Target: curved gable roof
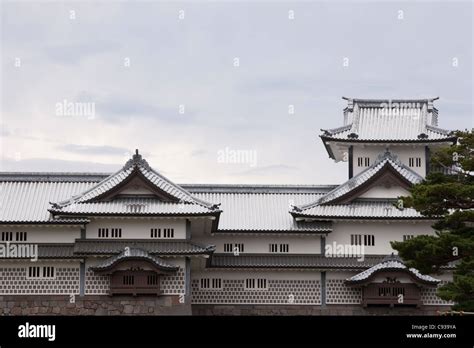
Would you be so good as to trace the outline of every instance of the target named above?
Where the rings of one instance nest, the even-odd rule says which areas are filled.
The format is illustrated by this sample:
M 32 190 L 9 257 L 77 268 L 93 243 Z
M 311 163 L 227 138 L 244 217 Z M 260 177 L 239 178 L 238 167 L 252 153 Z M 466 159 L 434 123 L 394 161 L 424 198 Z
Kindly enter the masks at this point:
M 417 269 L 413 268 L 408 268 L 398 256 L 392 254 L 376 265 L 350 278 L 346 279 L 346 283 L 352 285 L 367 283 L 372 279 L 379 273 L 384 272 L 402 272 L 407 274 L 415 280 L 415 281 L 431 285 L 436 285 L 441 281 L 428 275 L 421 274 Z
M 147 215 L 187 214 L 201 214 L 209 212 L 215 213 L 220 212 L 217 205 L 202 200 L 194 196 L 186 190 L 171 181 L 150 167 L 136 149 L 136 153 L 121 169 L 80 194 L 63 201 L 55 203 L 51 203 L 52 207 L 49 211 L 56 214 L 64 213 L 69 214 L 133 214 L 137 213 Z M 154 193 L 153 198 L 147 197 L 137 201 L 137 197 L 121 197 L 117 199 L 110 199 L 129 183 L 133 178 L 137 178 Z

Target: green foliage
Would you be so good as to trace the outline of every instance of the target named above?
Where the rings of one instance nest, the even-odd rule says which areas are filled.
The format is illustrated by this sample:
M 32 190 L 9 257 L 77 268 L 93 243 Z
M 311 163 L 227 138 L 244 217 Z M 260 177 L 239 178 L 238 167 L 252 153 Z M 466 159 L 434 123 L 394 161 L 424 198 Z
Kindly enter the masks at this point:
M 459 310 L 474 311 L 474 172 L 474 136 L 472 131 L 457 131 L 458 143 L 452 146 L 443 148 L 433 154 L 432 161 L 449 170 L 451 174 L 433 173 L 429 174 L 423 182 L 412 187 L 410 191 L 411 197 L 401 197 L 405 207 L 412 207 L 423 215 L 438 220 L 433 226 L 437 234 L 433 236 L 419 236 L 403 242 L 391 242 L 392 246 L 406 262 L 408 266 L 417 268 L 423 273 L 434 273 L 442 271 L 442 267 L 454 261 L 456 266 L 453 276 L 453 281 L 439 288 L 438 296 L 443 299 L 457 302 L 455 309 Z

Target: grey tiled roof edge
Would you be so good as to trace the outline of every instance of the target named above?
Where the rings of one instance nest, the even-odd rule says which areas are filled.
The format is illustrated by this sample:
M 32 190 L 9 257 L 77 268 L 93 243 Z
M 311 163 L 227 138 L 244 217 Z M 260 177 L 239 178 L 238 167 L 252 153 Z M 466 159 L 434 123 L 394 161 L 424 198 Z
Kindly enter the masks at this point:
M 197 243 L 185 240 L 158 241 L 152 240 L 123 240 L 119 239 L 115 240 L 107 240 L 87 239 L 81 240 L 77 238 L 74 247 L 74 251 L 76 255 L 112 255 L 121 253 L 125 247 L 143 249 L 151 254 L 162 255 L 211 255 L 215 250 L 215 245 L 210 245 L 205 246 Z
M 348 257 L 328 257 L 318 254 L 313 255 L 301 254 L 248 254 L 242 253 L 237 256 L 233 254 L 215 254 L 211 256 L 208 265 L 209 268 L 267 268 L 276 269 L 280 268 L 289 269 L 346 269 L 363 270 L 371 267 L 382 261 L 385 255 L 369 255 L 365 256 L 363 261 L 358 261 L 357 257 L 350 258 Z

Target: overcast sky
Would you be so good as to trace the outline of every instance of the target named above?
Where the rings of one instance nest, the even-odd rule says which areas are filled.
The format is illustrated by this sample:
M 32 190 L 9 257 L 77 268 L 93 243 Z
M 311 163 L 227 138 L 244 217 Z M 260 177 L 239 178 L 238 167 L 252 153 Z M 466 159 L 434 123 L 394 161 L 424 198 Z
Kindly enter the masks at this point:
M 394 98 L 441 97 L 435 104 L 439 111 L 440 127 L 451 129 L 473 127 L 473 6 L 471 2 L 393 2 L 389 3 L 326 1 L 302 2 L 215 2 L 201 1 L 193 3 L 149 2 L 7 2 L 2 4 L 1 119 L 2 171 L 52 171 L 111 172 L 119 169 L 137 147 L 152 166 L 177 183 L 337 184 L 347 179 L 347 164 L 330 161 L 319 136 L 321 128 L 334 128 L 342 125 L 343 96 L 363 98 Z M 58 108 L 65 102 L 94 107 L 94 115 L 62 114 Z M 239 151 L 250 156 L 245 163 L 222 163 L 218 155 Z M 294 114 L 289 113 L 289 105 L 294 105 Z

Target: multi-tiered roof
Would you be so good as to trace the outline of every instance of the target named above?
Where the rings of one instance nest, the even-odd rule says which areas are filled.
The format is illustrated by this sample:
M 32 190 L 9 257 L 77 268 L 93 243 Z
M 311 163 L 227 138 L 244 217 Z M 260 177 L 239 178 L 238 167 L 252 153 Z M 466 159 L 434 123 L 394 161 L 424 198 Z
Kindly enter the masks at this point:
M 366 99 L 342 98 L 348 101 L 348 105 L 344 110 L 344 125 L 338 128 L 323 130 L 321 137 L 331 158 L 340 159 L 337 149 L 341 144 L 362 143 L 422 143 L 453 142 L 455 138 L 450 131 L 438 128 L 438 111 L 432 103 L 439 98 L 417 99 L 399 99 L 395 100 L 385 99 Z

